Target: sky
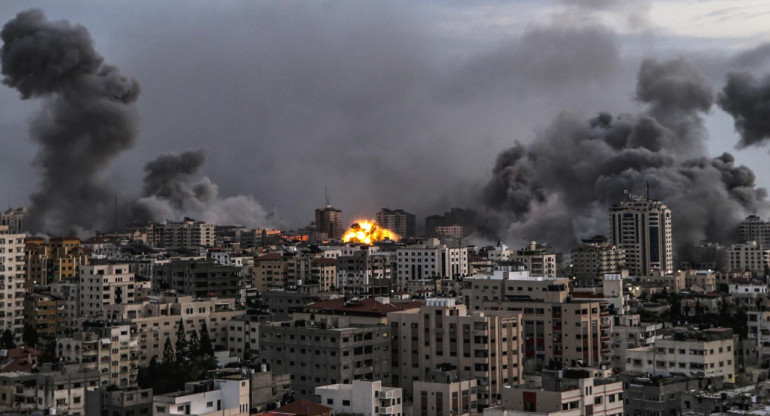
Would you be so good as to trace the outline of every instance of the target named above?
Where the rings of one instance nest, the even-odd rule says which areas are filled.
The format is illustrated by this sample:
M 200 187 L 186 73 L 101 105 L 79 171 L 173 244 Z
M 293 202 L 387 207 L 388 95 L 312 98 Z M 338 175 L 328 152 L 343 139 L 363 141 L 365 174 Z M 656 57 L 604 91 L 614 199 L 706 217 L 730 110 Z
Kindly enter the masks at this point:
M 765 1 L 589 1 L 408 1 L 368 2 L 336 1 L 102 2 L 98 1 L 2 2 L 0 20 L 5 23 L 32 6 L 41 9 L 49 20 L 66 20 L 86 27 L 104 60 L 138 82 L 142 90 L 130 109 L 135 113 L 136 137 L 129 147 L 110 157 L 95 174 L 99 185 L 116 193 L 122 206 L 141 198 L 152 207 L 157 196 L 143 187 L 146 164 L 160 156 L 202 150 L 206 161 L 186 177 L 192 194 L 203 184 L 218 195 L 217 204 L 191 207 L 189 214 L 202 216 L 213 210 L 215 219 L 300 227 L 312 222 L 314 209 L 324 204 L 326 188 L 332 205 L 343 210 L 345 220 L 372 216 L 381 207 L 406 209 L 421 218 L 457 206 L 484 209 L 481 195 L 490 178 L 497 156 L 516 142 L 531 143 L 562 113 L 589 120 L 600 112 L 637 112 L 645 105 L 635 98 L 637 73 L 643 59 L 687 59 L 718 91 L 724 84 L 727 71 L 748 68 L 760 76 L 768 71 L 769 58 L 738 59 L 770 39 L 770 28 L 766 24 L 770 6 Z M 27 205 L 40 185 L 39 143 L 31 139 L 29 127 L 43 108 L 44 98 L 21 99 L 17 90 L 0 86 L 0 205 Z M 730 116 L 715 105 L 704 115 L 708 153 L 714 157 L 726 151 L 756 172 L 758 186 L 770 187 L 769 150 L 761 145 L 735 149 L 739 139 Z M 173 217 L 187 213 L 178 208 L 158 211 Z M 253 203 L 246 216 L 232 214 Z M 132 214 L 121 208 L 122 221 Z

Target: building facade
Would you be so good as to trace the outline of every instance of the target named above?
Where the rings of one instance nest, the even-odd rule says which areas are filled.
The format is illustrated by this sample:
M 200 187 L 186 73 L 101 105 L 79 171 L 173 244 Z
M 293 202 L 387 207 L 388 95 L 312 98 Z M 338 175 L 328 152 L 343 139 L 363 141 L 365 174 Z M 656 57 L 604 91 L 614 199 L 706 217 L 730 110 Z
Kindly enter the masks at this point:
M 648 275 L 655 271 L 660 271 L 664 273 L 672 273 L 674 269 L 673 264 L 673 249 L 671 225 L 672 221 L 671 211 L 662 202 L 649 200 L 639 196 L 630 195 L 628 199 L 610 208 L 610 243 L 624 250 L 629 273 L 634 276 Z

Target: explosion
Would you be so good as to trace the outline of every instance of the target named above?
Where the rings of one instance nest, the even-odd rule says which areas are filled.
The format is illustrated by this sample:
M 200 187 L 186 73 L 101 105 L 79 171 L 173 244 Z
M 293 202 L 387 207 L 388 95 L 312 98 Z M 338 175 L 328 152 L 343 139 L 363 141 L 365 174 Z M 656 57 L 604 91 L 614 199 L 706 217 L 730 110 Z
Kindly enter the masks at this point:
M 387 239 L 395 241 L 399 238 L 397 234 L 387 229 L 379 227 L 371 221 L 363 220 L 352 224 L 343 236 L 343 241 L 347 242 L 369 244 Z

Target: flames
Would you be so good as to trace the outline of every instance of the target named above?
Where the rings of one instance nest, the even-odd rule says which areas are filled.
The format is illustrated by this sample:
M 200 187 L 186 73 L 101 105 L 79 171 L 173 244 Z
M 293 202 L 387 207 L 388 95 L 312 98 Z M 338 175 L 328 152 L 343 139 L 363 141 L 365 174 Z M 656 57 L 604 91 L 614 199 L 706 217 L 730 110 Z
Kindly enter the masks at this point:
M 387 229 L 377 226 L 373 221 L 363 220 L 352 224 L 352 226 L 347 230 L 343 236 L 343 241 L 347 242 L 369 244 L 387 239 L 396 241 L 400 238 L 397 234 Z

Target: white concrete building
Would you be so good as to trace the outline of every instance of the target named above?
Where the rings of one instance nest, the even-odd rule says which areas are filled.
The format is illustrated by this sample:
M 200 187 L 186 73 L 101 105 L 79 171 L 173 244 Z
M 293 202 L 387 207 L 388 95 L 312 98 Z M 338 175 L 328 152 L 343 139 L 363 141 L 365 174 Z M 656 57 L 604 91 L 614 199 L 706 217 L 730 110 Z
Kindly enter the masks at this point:
M 315 394 L 320 397 L 319 402 L 323 405 L 333 408 L 336 414 L 358 414 L 364 416 L 399 416 L 403 414 L 402 407 L 402 389 L 393 387 L 383 387 L 381 381 L 353 380 L 353 384 L 335 384 L 316 387 Z
M 135 289 L 134 274 L 129 271 L 129 264 L 103 264 L 97 265 L 80 266 L 78 280 L 80 304 L 78 313 L 82 317 L 99 317 L 104 314 L 105 306 L 119 304 L 127 304 L 134 303 L 134 293 Z
M 23 326 L 24 304 L 23 306 L 25 292 L 24 288 L 25 272 L 24 234 L 13 234 L 9 232 L 9 227 L 4 225 L 0 227 L 0 332 L 10 329 L 16 336 L 17 340 L 20 340 Z
M 506 386 L 501 393 L 501 405 L 484 409 L 483 416 L 518 416 L 533 415 L 544 416 L 548 415 L 569 416 L 589 415 L 598 416 L 612 416 L 623 415 L 623 382 L 617 379 L 602 377 L 593 377 L 590 371 L 583 369 L 566 369 L 557 371 L 553 370 L 545 371 L 542 375 L 542 380 L 516 386 Z
M 751 294 L 763 295 L 768 293 L 768 289 L 767 285 L 749 284 L 730 284 L 728 289 L 730 294 L 736 295 Z
M 241 378 L 221 379 L 186 383 L 184 392 L 170 393 L 153 397 L 153 416 L 178 415 L 213 416 L 217 415 L 232 416 L 248 416 L 250 407 L 250 383 L 249 378 L 245 376 Z
M 641 322 L 638 314 L 617 315 L 616 320 L 612 333 L 612 368 L 625 369 L 626 359 L 626 351 L 630 348 L 644 347 L 653 345 L 657 338 L 657 334 L 663 327 L 663 323 L 647 323 Z
M 445 278 L 460 278 L 469 274 L 468 251 L 466 247 L 453 248 L 440 243 L 438 239 L 429 239 L 422 243 L 406 246 L 397 249 L 396 262 L 396 284 L 399 289 L 404 289 L 409 281 L 426 279 Z
M 735 360 L 733 332 L 730 328 L 713 328 L 703 331 L 689 331 L 672 334 L 658 340 L 651 346 L 628 349 L 626 353 L 626 370 L 646 373 L 677 372 L 704 375 L 708 377 L 723 377 L 725 382 L 735 383 Z

